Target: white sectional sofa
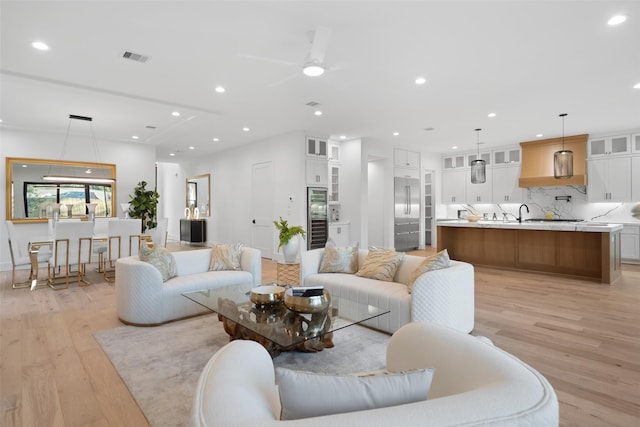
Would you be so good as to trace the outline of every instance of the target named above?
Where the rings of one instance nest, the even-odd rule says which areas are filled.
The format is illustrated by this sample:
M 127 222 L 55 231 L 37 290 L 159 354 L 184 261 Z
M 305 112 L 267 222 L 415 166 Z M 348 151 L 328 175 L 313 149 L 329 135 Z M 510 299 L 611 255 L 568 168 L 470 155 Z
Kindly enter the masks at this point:
M 359 301 L 390 310 L 388 314 L 376 317 L 364 323 L 369 326 L 392 334 L 406 323 L 413 322 L 428 321 L 447 326 L 467 333 L 472 331 L 474 326 L 474 270 L 471 264 L 452 260 L 449 267 L 424 273 L 414 282 L 411 293 L 407 284 L 412 273 L 425 258 L 419 256 L 405 255 L 395 274 L 393 283 L 342 273 L 318 273 L 325 249 L 315 249 L 303 253 L 301 259 L 301 282 L 305 286 L 324 286 L 331 295 L 337 295 L 347 300 Z M 358 264 L 362 266 L 369 251 L 360 249 L 358 255 Z
M 190 425 L 194 427 L 215 426 L 266 426 L 289 425 L 299 427 L 353 426 L 372 427 L 401 426 L 405 427 L 450 426 L 464 425 L 513 427 L 522 426 L 550 427 L 559 425 L 559 409 L 557 397 L 551 385 L 540 373 L 514 356 L 496 347 L 491 343 L 443 326 L 430 323 L 412 323 L 401 327 L 391 338 L 386 353 L 387 371 L 400 372 L 415 369 L 434 368 L 433 380 L 426 400 L 386 407 L 285 421 L 280 421 L 281 403 L 275 379 L 273 362 L 267 351 L 260 344 L 250 341 L 233 341 L 218 351 L 206 365 L 199 379 L 192 406 Z
M 202 249 L 176 252 L 172 253 L 177 265 L 177 276 L 163 282 L 160 271 L 149 263 L 140 260 L 138 256 L 121 258 L 117 261 L 115 281 L 117 315 L 122 322 L 135 325 L 155 325 L 208 312 L 209 310 L 181 295 L 184 292 L 215 288 L 228 285 L 252 283 L 258 286 L 261 281 L 261 253 L 258 249 L 243 247 L 240 260 L 241 270 L 215 271 L 208 271 L 211 255 L 211 249 Z

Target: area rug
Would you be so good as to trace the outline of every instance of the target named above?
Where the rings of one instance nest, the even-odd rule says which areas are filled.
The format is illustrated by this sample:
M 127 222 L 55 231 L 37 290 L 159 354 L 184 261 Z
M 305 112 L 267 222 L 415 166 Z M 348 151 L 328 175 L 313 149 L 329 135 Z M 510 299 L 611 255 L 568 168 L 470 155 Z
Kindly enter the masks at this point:
M 227 343 L 229 339 L 216 315 L 211 314 L 155 327 L 144 327 L 124 326 L 109 330 L 97 332 L 95 336 L 137 402 L 150 424 L 154 427 L 187 425 L 193 396 L 199 376 L 205 364 L 216 351 Z M 333 341 L 336 347 L 316 353 L 285 352 L 274 359 L 274 365 L 300 370 L 330 373 L 348 373 L 379 369 L 384 368 L 386 347 L 390 336 L 359 325 L 355 325 L 335 331 Z

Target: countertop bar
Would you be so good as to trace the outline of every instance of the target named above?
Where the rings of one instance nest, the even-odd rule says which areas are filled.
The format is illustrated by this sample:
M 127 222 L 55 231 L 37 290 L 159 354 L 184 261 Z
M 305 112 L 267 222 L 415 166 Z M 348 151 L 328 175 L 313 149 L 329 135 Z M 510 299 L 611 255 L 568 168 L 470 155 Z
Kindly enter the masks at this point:
M 508 222 L 488 220 L 481 220 L 477 222 L 472 222 L 462 219 L 458 220 L 444 219 L 437 219 L 436 226 L 449 227 L 489 228 L 510 229 L 535 230 L 560 231 L 593 232 L 613 232 L 623 230 L 623 224 L 614 224 L 584 221 L 576 222 L 551 221 L 527 222 L 508 221 Z

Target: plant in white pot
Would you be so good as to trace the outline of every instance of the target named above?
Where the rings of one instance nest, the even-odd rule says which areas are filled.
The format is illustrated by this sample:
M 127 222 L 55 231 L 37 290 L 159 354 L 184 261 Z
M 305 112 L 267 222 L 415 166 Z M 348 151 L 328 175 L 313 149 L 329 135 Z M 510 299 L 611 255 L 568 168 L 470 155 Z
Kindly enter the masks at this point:
M 303 239 L 305 236 L 305 230 L 300 226 L 289 226 L 288 221 L 280 217 L 279 221 L 273 221 L 274 224 L 279 232 L 279 243 L 278 250 L 282 247 L 285 262 L 294 262 L 297 256 L 299 245 L 299 240 L 296 236 L 300 235 Z

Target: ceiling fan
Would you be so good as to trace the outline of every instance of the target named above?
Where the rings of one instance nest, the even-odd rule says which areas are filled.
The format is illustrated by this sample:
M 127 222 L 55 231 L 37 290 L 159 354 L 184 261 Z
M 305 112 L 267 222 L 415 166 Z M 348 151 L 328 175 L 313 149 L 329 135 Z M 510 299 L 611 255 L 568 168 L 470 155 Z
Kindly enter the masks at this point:
M 322 75 L 328 68 L 324 62 L 324 58 L 327 50 L 332 31 L 329 27 L 318 26 L 314 32 L 309 53 L 308 53 L 301 67 L 301 64 L 289 61 L 249 54 L 239 54 L 242 56 L 251 59 L 270 62 L 302 68 L 302 73 L 307 76 L 314 77 Z M 269 87 L 278 86 L 301 75 L 298 72 L 269 85 Z

